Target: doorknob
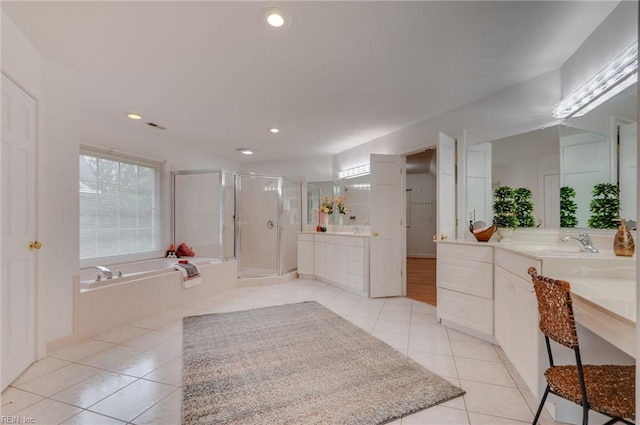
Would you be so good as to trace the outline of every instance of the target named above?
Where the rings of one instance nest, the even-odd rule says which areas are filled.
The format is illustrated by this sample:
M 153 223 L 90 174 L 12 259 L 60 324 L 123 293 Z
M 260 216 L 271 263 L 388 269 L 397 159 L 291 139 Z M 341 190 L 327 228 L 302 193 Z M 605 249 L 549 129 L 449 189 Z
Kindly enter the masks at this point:
M 274 226 L 274 222 L 272 220 L 268 220 L 270 221 L 267 221 L 267 227 L 268 229 L 272 229 Z
M 372 233 L 373 237 L 378 237 L 379 235 L 379 233 L 378 232 L 374 232 Z
M 29 243 L 29 250 L 33 251 L 34 250 L 39 250 L 42 246 L 42 244 L 38 241 L 33 241 Z

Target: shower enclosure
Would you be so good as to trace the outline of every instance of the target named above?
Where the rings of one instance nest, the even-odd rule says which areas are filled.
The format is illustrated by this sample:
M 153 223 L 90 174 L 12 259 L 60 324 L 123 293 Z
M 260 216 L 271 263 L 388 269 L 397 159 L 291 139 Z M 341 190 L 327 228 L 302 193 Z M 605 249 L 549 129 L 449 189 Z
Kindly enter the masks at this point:
M 239 269 L 239 277 L 251 277 L 281 275 L 297 269 L 297 233 L 301 230 L 302 192 L 302 183 L 283 177 L 248 175 L 240 175 L 236 185 L 238 205 L 237 210 L 237 241 Z

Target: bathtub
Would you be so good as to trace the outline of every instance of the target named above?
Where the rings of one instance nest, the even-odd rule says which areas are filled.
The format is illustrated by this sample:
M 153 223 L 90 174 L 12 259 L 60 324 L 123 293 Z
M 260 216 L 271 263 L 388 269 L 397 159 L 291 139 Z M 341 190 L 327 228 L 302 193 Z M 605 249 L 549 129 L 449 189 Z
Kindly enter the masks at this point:
M 175 271 L 174 266 L 180 259 L 159 258 L 155 259 L 124 263 L 104 265 L 112 272 L 112 279 L 106 279 L 102 273 L 94 267 L 81 269 L 78 277 L 81 291 L 88 290 L 111 285 L 123 284 L 134 280 L 147 278 Z M 211 264 L 217 264 L 223 261 L 217 258 L 206 258 L 190 257 L 188 258 L 181 258 L 200 267 Z
M 101 275 L 100 281 L 96 279 L 97 268 L 83 268 L 73 277 L 74 299 L 74 328 L 73 335 L 75 339 L 89 338 L 144 318 L 165 312 L 170 309 L 202 300 L 225 290 L 235 287 L 237 282 L 237 263 L 235 259 L 225 261 L 214 258 L 202 258 L 192 257 L 187 259 L 199 267 L 203 283 L 185 290 L 182 285 L 182 274 L 172 266 L 179 260 L 163 258 L 125 263 L 105 264 L 113 273 L 113 279 L 106 279 Z M 122 270 L 122 276 L 118 277 L 118 270 Z

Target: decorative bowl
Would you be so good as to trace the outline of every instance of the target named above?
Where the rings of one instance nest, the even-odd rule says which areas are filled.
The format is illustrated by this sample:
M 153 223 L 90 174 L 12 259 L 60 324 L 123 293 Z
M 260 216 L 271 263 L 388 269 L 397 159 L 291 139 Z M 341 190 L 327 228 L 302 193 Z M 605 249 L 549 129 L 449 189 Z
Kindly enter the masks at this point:
M 496 226 L 492 224 L 492 226 L 473 232 L 474 237 L 480 242 L 488 242 L 489 240 L 496 230 Z

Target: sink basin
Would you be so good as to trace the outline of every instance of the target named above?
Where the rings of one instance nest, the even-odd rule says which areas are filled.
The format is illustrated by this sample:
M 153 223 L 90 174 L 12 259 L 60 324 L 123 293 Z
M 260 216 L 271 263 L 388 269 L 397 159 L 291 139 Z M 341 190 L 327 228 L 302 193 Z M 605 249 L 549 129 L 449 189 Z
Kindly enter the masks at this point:
M 569 246 L 557 245 L 513 245 L 512 248 L 522 251 L 532 253 L 538 256 L 553 257 L 569 257 L 573 258 L 586 257 L 602 256 L 602 253 L 581 252 L 578 248 L 568 245 Z

